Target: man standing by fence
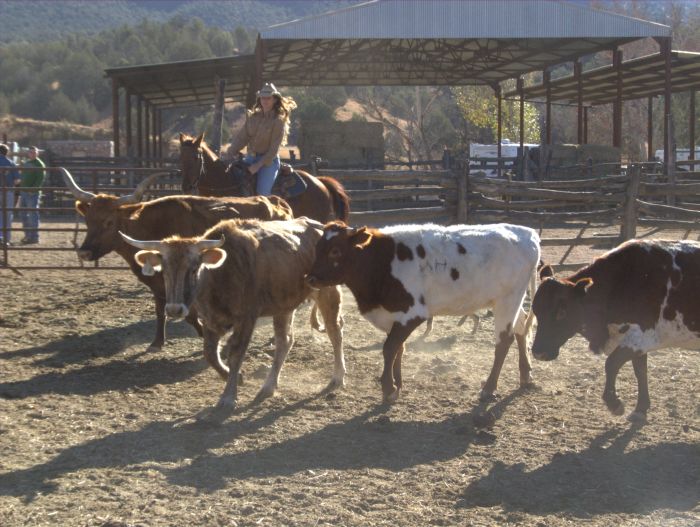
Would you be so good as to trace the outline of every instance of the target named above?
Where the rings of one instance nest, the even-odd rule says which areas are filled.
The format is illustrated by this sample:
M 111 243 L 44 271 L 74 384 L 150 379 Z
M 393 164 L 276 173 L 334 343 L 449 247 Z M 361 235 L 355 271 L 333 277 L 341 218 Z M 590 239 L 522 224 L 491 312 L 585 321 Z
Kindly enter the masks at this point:
M 29 159 L 22 164 L 22 171 L 20 198 L 20 208 L 24 208 L 21 214 L 25 235 L 20 243 L 25 244 L 35 244 L 39 242 L 39 235 L 38 231 L 39 223 L 39 212 L 38 210 L 41 197 L 41 188 L 44 182 L 45 174 L 45 165 L 42 160 L 38 157 L 39 149 L 35 146 L 31 146 L 28 151 L 28 155 Z
M 13 213 L 12 210 L 14 206 L 14 184 L 19 181 L 19 174 L 17 170 L 12 168 L 7 168 L 0 171 L 0 180 L 4 189 L 4 197 L 2 187 L 0 187 L 0 245 L 10 244 L 11 235 L 11 231 L 5 229 L 11 229 Z M 9 150 L 7 145 L 0 143 L 0 167 L 16 167 L 15 163 L 7 157 Z

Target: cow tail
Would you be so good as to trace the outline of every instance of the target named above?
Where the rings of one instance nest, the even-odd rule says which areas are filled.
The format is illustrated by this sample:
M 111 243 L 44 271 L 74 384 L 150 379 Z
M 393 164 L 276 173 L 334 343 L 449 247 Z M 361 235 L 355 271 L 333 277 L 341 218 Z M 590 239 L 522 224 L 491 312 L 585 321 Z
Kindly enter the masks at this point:
M 311 309 L 310 318 L 310 324 L 313 330 L 315 330 L 321 333 L 325 333 L 326 329 L 319 319 L 318 314 L 318 309 L 317 304 L 315 301 Z
M 350 198 L 341 183 L 334 179 L 329 177 L 317 177 L 319 179 L 329 192 L 332 198 L 334 212 L 336 218 L 346 223 L 348 222 L 350 209 Z
M 530 306 L 528 314 L 526 319 L 525 326 L 525 333 L 526 341 L 529 347 L 531 340 L 532 331 L 535 317 L 534 312 L 532 308 L 532 304 L 537 287 L 538 275 L 539 266 L 532 270 L 531 277 L 530 277 L 528 290 L 530 301 Z

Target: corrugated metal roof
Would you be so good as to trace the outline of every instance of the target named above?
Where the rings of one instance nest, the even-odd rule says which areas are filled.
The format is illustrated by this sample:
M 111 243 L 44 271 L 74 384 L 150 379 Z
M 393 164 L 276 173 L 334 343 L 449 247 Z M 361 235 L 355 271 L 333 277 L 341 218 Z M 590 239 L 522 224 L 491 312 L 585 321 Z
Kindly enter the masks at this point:
M 558 0 L 374 0 L 346 8 L 273 26 L 261 32 L 262 39 L 407 39 L 548 38 L 624 38 L 666 37 L 671 35 L 670 26 L 594 9 L 585 6 Z

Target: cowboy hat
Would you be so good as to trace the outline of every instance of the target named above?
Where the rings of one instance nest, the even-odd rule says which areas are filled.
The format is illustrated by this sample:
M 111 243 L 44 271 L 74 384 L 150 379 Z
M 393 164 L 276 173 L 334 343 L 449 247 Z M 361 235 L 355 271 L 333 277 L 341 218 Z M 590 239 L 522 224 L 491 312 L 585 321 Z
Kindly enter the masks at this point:
M 273 83 L 265 83 L 262 87 L 257 93 L 257 97 L 262 97 L 281 96 L 281 93 L 277 89 Z

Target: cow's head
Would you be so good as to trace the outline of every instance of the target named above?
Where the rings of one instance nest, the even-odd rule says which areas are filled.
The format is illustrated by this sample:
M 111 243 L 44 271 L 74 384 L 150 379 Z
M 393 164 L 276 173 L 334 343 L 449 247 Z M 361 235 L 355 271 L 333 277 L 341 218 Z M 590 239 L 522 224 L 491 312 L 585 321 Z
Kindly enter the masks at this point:
M 347 281 L 349 268 L 357 253 L 368 247 L 372 240 L 373 235 L 366 227 L 354 228 L 348 226 L 341 221 L 328 223 L 324 228 L 322 236 L 317 243 L 315 253 L 315 260 L 306 280 L 309 285 L 315 288 L 342 284 Z
M 594 282 L 589 278 L 583 278 L 575 282 L 554 279 L 550 266 L 544 266 L 539 277 L 544 278 L 533 299 L 532 308 L 537 320 L 537 329 L 532 348 L 533 357 L 542 360 L 552 360 L 557 358 L 561 346 L 583 328 L 583 304 L 589 288 Z
M 139 202 L 148 186 L 152 184 L 161 174 L 153 174 L 142 181 L 131 194 L 118 197 L 104 194 L 95 194 L 85 191 L 79 187 L 69 172 L 65 168 L 60 168 L 66 185 L 76 197 L 76 209 L 85 219 L 88 233 L 77 251 L 79 258 L 89 261 L 96 260 L 116 249 L 121 240 L 118 233 L 121 221 L 135 213 L 133 205 Z
M 196 297 L 201 270 L 208 268 L 219 268 L 224 262 L 227 255 L 225 250 L 221 248 L 225 241 L 223 237 L 219 240 L 208 240 L 199 238 L 185 239 L 174 237 L 159 241 L 143 241 L 133 239 L 123 234 L 119 233 L 126 242 L 135 247 L 141 249 L 133 257 L 146 276 L 162 271 L 166 290 L 166 299 L 165 312 L 168 318 L 176 320 L 181 319 L 187 316 L 192 303 Z

